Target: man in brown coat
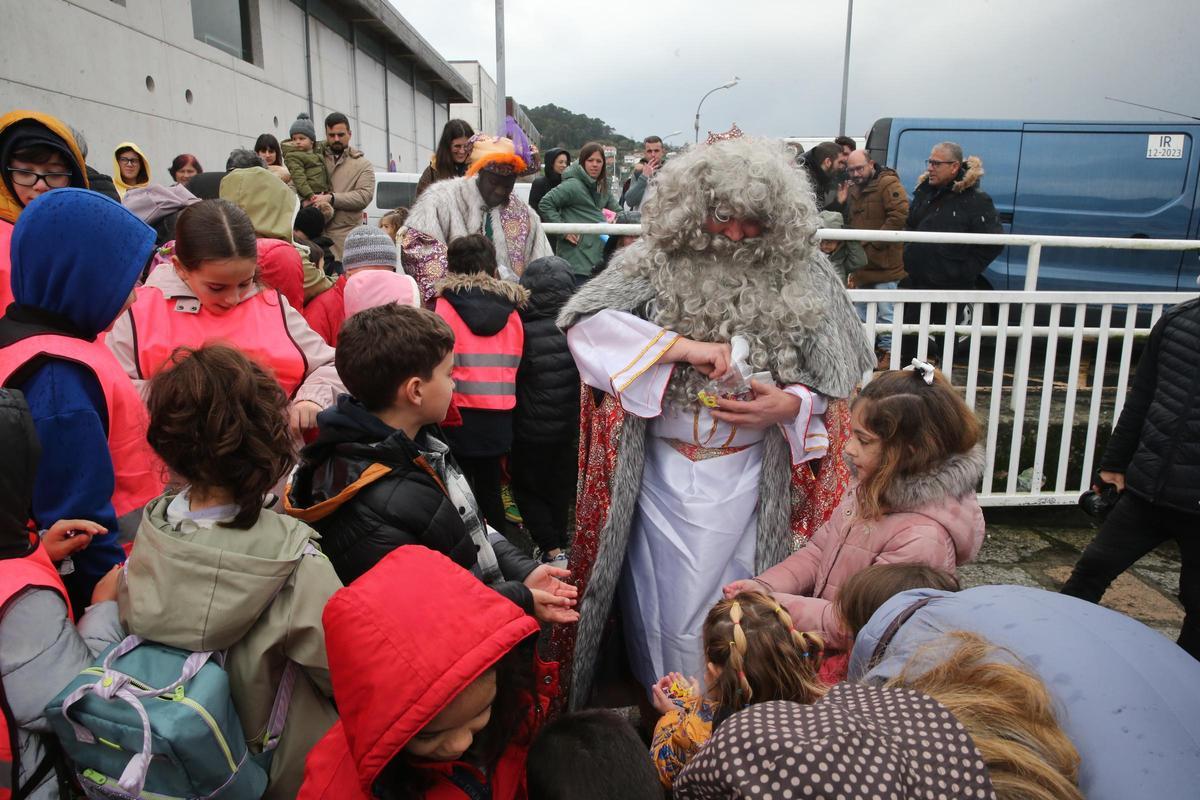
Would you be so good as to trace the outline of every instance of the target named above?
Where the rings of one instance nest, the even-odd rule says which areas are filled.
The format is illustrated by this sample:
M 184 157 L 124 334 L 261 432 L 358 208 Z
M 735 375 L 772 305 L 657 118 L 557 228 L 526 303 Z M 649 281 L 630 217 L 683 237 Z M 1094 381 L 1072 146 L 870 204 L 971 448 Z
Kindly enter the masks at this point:
M 341 260 L 343 243 L 351 230 L 362 223 L 362 213 L 372 201 L 375 188 L 374 167 L 362 152 L 350 146 L 351 134 L 347 117 L 339 112 L 333 112 L 326 117 L 325 124 L 326 131 L 325 166 L 329 176 L 330 193 L 314 195 L 315 200 L 329 202 L 335 212 L 333 218 L 326 226 L 325 235 L 332 240 L 336 259 Z
M 849 153 L 847 164 L 851 182 L 847 228 L 873 230 L 904 230 L 909 208 L 907 194 L 896 172 L 889 168 L 879 168 L 862 149 Z M 895 289 L 905 275 L 902 243 L 863 242 L 863 246 L 867 256 L 867 265 L 850 274 L 849 283 L 850 288 Z M 879 335 L 877 350 L 881 365 L 885 365 L 889 359 L 892 342 L 890 332 Z M 893 304 L 881 302 L 878 306 L 877 321 L 891 324 L 893 317 Z M 865 304 L 858 304 L 860 317 L 865 318 Z

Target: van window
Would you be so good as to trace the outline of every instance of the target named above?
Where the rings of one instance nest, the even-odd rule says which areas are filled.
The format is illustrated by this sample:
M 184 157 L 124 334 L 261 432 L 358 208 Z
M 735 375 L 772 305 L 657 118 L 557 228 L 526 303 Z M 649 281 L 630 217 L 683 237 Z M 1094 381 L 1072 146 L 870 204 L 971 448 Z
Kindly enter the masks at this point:
M 381 181 L 376 184 L 375 203 L 379 208 L 387 211 L 400 207 L 411 207 L 414 200 L 416 185 L 412 183 L 402 182 Z
M 1179 200 L 1186 187 L 1190 162 L 1190 137 L 1185 137 L 1184 157 L 1175 159 L 1152 159 L 1146 157 L 1148 135 L 1145 131 L 1127 132 L 1030 132 L 1026 131 L 1022 145 L 1020 183 L 1020 207 L 1027 208 L 1073 209 L 1081 212 L 1149 214 Z M 1169 231 L 1174 235 L 1186 234 L 1185 230 Z

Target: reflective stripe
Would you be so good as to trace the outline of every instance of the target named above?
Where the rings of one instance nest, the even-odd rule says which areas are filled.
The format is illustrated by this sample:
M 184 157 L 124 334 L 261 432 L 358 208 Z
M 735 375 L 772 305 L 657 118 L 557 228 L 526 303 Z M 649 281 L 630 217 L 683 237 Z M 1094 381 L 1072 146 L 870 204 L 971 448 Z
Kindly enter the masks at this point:
M 463 353 L 455 352 L 453 362 L 455 366 L 474 367 L 519 367 L 521 358 L 520 354 L 490 353 Z
M 516 386 L 515 382 L 487 381 L 455 381 L 455 393 L 469 395 L 481 395 L 488 396 L 500 394 L 511 394 L 515 392 Z

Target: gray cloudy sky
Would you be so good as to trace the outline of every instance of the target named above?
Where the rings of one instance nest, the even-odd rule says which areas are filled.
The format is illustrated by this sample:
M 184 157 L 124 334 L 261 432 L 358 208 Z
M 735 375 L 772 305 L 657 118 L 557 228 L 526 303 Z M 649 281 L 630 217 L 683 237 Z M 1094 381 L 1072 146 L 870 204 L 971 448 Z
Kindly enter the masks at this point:
M 700 131 L 727 129 L 734 121 L 749 134 L 817 136 L 837 133 L 846 11 L 845 0 L 552 0 L 506 0 L 507 92 L 527 107 L 551 102 L 604 120 L 632 138 L 684 130 L 673 142 L 691 139 L 696 104 L 705 91 L 740 76 L 739 86 L 713 94 L 704 104 Z M 860 0 L 855 3 L 847 127 L 851 135 L 863 135 L 876 118 L 887 116 L 1177 120 L 1181 119 L 1104 100 L 1105 94 L 1200 116 L 1200 16 L 1191 0 Z M 390 0 L 445 58 L 478 60 L 494 75 L 494 0 Z

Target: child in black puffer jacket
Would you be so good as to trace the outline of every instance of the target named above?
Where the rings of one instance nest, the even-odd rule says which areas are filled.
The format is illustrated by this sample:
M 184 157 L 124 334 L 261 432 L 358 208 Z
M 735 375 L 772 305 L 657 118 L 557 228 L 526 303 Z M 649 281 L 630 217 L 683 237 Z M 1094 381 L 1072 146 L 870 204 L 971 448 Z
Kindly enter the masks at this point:
M 517 380 L 517 403 L 514 420 L 514 440 L 509 465 L 516 500 L 530 534 L 543 553 L 543 558 L 556 566 L 566 567 L 567 529 L 569 510 L 576 488 L 579 424 L 580 379 L 564 333 L 555 324 L 559 312 L 576 289 L 570 265 L 560 257 L 545 257 L 533 261 L 526 267 L 520 282 L 530 293 L 530 299 L 520 312 L 526 334 Z

